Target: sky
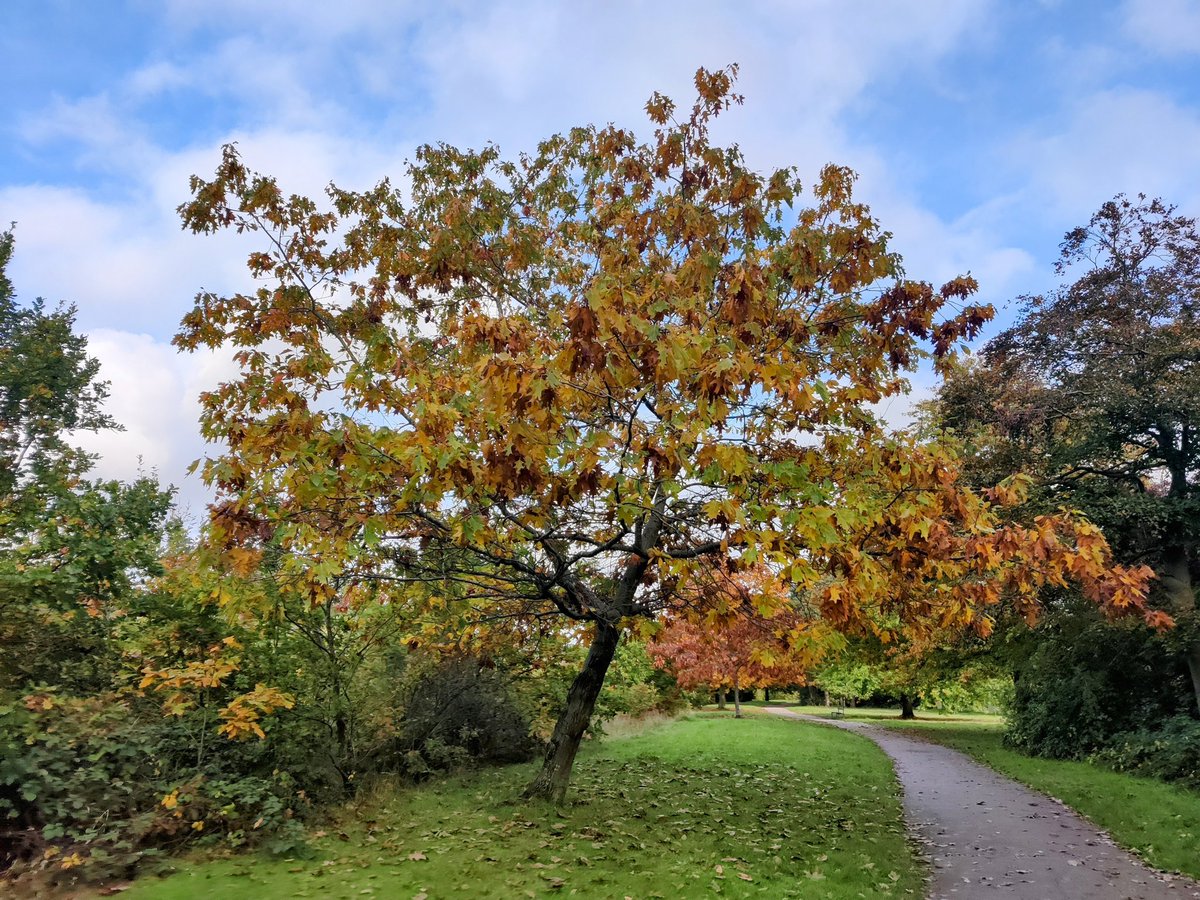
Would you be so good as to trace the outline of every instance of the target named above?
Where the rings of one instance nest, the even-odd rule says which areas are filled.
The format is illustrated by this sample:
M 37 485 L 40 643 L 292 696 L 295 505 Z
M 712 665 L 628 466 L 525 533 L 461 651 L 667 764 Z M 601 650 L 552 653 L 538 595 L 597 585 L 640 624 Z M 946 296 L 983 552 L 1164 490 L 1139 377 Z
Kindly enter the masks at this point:
M 249 166 L 276 176 L 285 190 L 317 195 L 329 182 L 359 190 L 398 172 L 419 145 L 439 141 L 476 148 L 489 141 L 513 154 L 576 124 L 613 122 L 650 136 L 643 106 L 654 90 L 688 103 L 694 70 L 738 63 L 745 105 L 721 120 L 719 137 L 738 142 L 756 170 L 795 164 L 809 184 L 827 161 L 859 171 L 858 193 L 893 237 L 910 276 L 937 283 L 969 270 L 981 283 L 981 297 L 1000 310 L 994 330 L 1012 319 L 1015 297 L 1054 288 L 1053 264 L 1061 237 L 1118 192 L 1161 196 L 1189 215 L 1200 214 L 1200 0 L 681 0 L 591 2 L 344 0 L 334 3 L 275 0 L 4 0 L 0 5 L 0 223 L 16 222 L 16 251 L 8 273 L 22 301 L 70 302 L 111 387 L 108 409 L 126 430 L 77 437 L 97 457 L 98 476 L 127 479 L 149 470 L 178 488 L 178 508 L 192 521 L 202 515 L 209 492 L 186 467 L 208 451 L 198 434 L 198 394 L 235 374 L 227 354 L 179 354 L 169 342 L 198 291 L 243 291 L 251 285 L 243 263 L 254 241 L 232 235 L 201 237 L 182 231 L 175 209 L 188 198 L 188 176 L 212 174 L 224 143 L 236 141 Z M 926 375 L 914 378 L 917 396 L 931 389 Z

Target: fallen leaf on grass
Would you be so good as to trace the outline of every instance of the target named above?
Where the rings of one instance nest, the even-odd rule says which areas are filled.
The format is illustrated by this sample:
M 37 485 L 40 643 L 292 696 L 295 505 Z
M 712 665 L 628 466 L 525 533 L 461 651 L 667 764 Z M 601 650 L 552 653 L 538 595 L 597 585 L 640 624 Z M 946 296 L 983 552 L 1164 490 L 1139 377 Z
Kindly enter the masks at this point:
M 408 855 L 408 859 L 412 861 L 422 861 L 427 860 L 427 856 L 421 851 L 414 851 Z
M 749 882 L 753 882 L 753 877 L 746 873 L 738 872 L 738 877 L 743 880 Z

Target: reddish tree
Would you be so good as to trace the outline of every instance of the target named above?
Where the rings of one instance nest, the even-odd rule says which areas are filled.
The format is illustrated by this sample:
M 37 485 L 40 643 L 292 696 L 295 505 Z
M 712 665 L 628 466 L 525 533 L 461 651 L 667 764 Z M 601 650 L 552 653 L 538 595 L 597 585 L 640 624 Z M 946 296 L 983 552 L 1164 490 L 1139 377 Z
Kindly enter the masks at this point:
M 784 586 L 762 567 L 733 575 L 713 570 L 694 591 L 697 605 L 678 609 L 648 648 L 656 666 L 670 670 L 682 687 L 689 689 L 708 687 L 718 690 L 722 701 L 727 688 L 734 690 L 735 716 L 741 718 L 740 689 L 802 684 L 822 651 L 828 631 L 817 620 L 807 619 L 786 606 L 779 608 Z M 697 606 L 707 611 L 703 617 L 688 616 L 688 610 Z

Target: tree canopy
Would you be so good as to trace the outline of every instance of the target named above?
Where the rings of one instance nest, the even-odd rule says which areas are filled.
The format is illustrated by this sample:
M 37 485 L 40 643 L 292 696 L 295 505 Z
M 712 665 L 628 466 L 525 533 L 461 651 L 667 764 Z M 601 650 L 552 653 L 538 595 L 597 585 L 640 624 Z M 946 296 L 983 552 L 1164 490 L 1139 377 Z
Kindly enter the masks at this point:
M 86 338 L 75 331 L 75 309 L 69 305 L 50 310 L 42 300 L 20 305 L 6 271 L 15 244 L 12 230 L 0 234 L 0 627 L 0 640 L 23 647 L 23 653 L 0 657 L 0 687 L 46 681 L 96 686 L 98 673 L 113 662 L 102 653 L 107 631 L 101 620 L 111 615 L 134 581 L 158 569 L 159 543 L 171 496 L 148 477 L 129 484 L 87 480 L 93 459 L 70 441 L 71 432 L 118 427 L 102 410 L 108 385 L 99 379 L 99 362 L 88 355 Z
M 192 178 L 193 199 L 180 208 L 187 229 L 254 231 L 264 244 L 248 258 L 259 289 L 226 297 L 202 292 L 176 340 L 184 348 L 235 346 L 241 375 L 203 397 L 203 431 L 225 447 L 203 467 L 219 494 L 209 533 L 233 565 L 250 572 L 269 543 L 284 550 L 277 574 L 284 588 L 320 603 L 349 586 L 371 583 L 386 595 L 419 583 L 427 602 L 461 621 L 560 618 L 590 631 L 590 651 L 549 744 L 545 767 L 529 792 L 562 800 L 575 752 L 623 629 L 631 619 L 656 616 L 704 566 L 769 564 L 783 579 L 814 592 L 821 615 L 842 627 L 870 627 L 882 603 L 899 627 L 965 616 L 1011 591 L 1033 606 L 1039 586 L 1072 577 L 1113 610 L 1140 606 L 1144 573 L 1114 569 L 1098 532 L 1068 517 L 1047 517 L 1030 529 L 1007 523 L 992 508 L 1015 488 L 982 495 L 959 488 L 952 451 L 887 435 L 869 406 L 906 388 L 903 373 L 929 354 L 939 366 L 992 315 L 970 301 L 976 283 L 961 277 L 938 288 L 906 278 L 882 228 L 853 196 L 853 172 L 829 165 L 806 193 L 792 168 L 756 175 L 735 146 L 714 146 L 708 126 L 737 102 L 733 70 L 696 73 L 697 100 L 681 118 L 673 102 L 656 93 L 645 108 L 656 131 L 647 144 L 617 126 L 576 128 L 510 160 L 497 150 L 423 146 L 401 179 L 360 193 L 330 186 L 327 209 L 250 170 L 229 146 L 212 180 Z
M 1151 564 L 1159 576 L 1159 604 L 1180 622 L 1177 640 L 1184 644 L 1200 704 L 1200 634 L 1195 623 L 1195 582 L 1200 536 L 1200 441 L 1196 435 L 1200 416 L 1200 236 L 1193 221 L 1160 200 L 1119 196 L 1101 206 L 1087 224 L 1066 233 L 1057 268 L 1061 275 L 1080 271 L 1076 279 L 1047 294 L 1024 297 L 1020 320 L 988 343 L 979 366 L 956 373 L 940 395 L 944 421 L 974 438 L 990 471 L 1026 471 L 1036 480 L 1043 503 L 1079 506 L 1100 523 L 1126 560 Z

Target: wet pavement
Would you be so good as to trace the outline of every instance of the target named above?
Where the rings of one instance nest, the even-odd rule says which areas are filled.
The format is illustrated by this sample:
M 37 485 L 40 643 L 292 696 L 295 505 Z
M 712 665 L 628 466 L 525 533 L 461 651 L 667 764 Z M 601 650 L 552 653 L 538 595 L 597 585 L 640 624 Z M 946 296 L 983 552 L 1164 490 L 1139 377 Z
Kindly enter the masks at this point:
M 891 758 L 904 791 L 904 808 L 910 832 L 923 848 L 933 870 L 928 895 L 932 900 L 967 900 L 1002 897 L 1017 900 L 1187 900 L 1200 897 L 1200 882 L 1155 871 L 1116 845 L 1095 826 L 1058 801 L 1007 778 L 954 750 L 885 728 L 854 721 L 837 721 L 799 714 L 783 708 L 767 708 L 773 713 L 854 731 L 876 742 Z

